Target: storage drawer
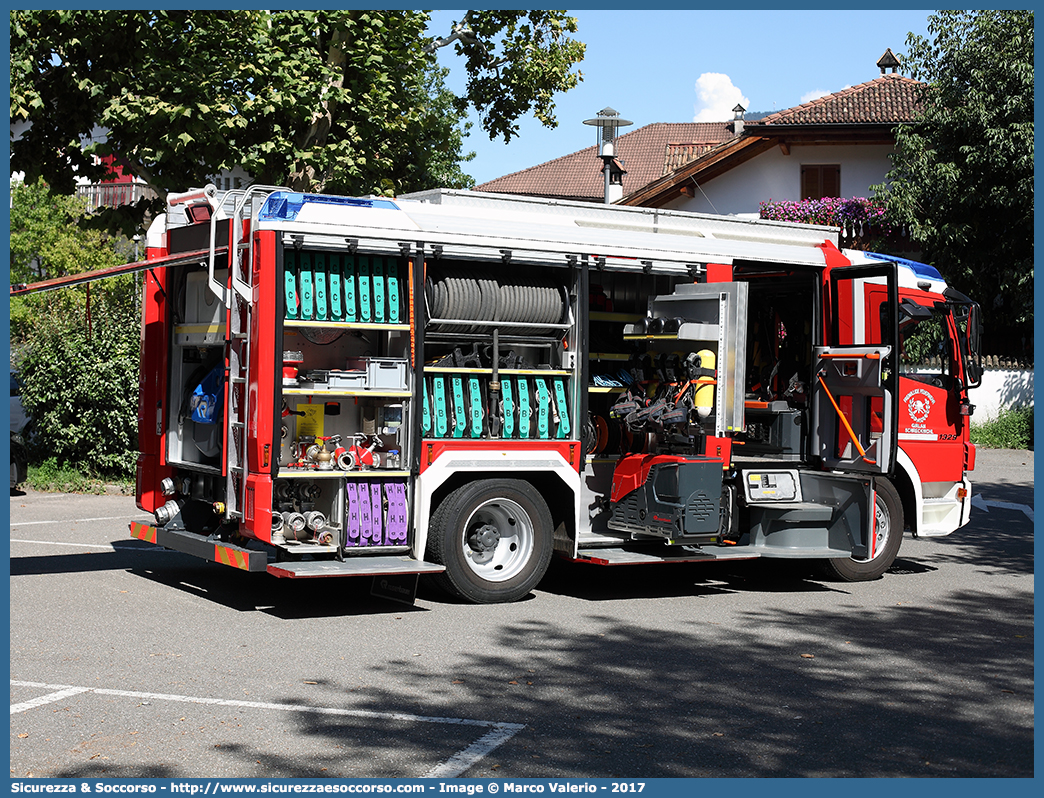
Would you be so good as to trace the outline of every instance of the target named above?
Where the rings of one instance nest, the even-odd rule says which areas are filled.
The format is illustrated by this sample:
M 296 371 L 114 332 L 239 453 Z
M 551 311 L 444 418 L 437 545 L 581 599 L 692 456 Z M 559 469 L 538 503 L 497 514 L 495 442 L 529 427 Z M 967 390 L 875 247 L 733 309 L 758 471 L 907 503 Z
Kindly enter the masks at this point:
M 407 386 L 406 370 L 407 362 L 406 358 L 371 358 L 367 364 L 368 388 L 379 390 L 406 390 Z
M 368 376 L 365 370 L 355 370 L 351 371 L 329 371 L 328 382 L 330 390 L 360 390 L 368 387 Z

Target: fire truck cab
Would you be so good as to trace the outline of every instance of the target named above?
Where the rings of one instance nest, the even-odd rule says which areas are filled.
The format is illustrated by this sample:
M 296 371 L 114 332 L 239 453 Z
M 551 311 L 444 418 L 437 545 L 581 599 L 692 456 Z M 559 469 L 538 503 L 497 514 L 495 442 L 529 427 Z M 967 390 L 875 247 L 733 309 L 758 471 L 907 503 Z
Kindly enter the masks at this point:
M 291 578 L 428 573 L 451 593 L 473 602 L 516 601 L 536 587 L 553 555 L 603 566 L 770 557 L 819 559 L 835 578 L 876 579 L 894 562 L 905 526 L 916 535 L 946 535 L 968 521 L 974 450 L 968 439 L 969 391 L 980 380 L 978 308 L 925 264 L 835 248 L 835 228 L 441 190 L 391 200 L 301 194 L 270 186 L 220 193 L 211 187 L 168 198 L 168 212 L 151 226 L 143 314 L 137 500 L 157 523 L 132 525 L 133 536 L 236 567 Z M 926 373 L 913 363 L 928 355 L 939 365 Z

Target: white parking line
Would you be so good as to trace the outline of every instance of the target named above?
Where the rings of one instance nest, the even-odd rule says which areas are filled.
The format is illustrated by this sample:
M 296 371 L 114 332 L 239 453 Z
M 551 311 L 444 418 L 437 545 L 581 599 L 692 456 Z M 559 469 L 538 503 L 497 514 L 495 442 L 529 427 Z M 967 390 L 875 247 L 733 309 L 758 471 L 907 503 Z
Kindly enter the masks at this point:
M 88 691 L 90 688 L 80 687 L 68 687 L 46 695 L 16 704 L 11 705 L 11 714 L 13 715 L 40 706 L 58 701 L 68 697 Z
M 521 724 L 497 724 L 493 729 L 467 748 L 459 752 L 422 775 L 422 778 L 454 778 L 467 770 L 513 736 L 525 726 Z
M 131 516 L 102 517 L 88 518 L 63 519 L 40 521 L 32 521 L 11 523 L 9 526 L 13 528 L 21 526 L 55 524 L 68 524 L 98 521 L 123 520 L 133 519 L 146 522 L 149 518 L 139 513 Z
M 429 770 L 422 778 L 452 778 L 460 775 L 524 728 L 524 724 L 390 712 L 386 713 L 368 710 L 248 701 L 73 686 L 12 680 L 11 686 L 39 688 L 57 691 L 36 699 L 12 705 L 12 714 L 74 695 L 88 692 L 100 695 L 207 705 L 236 707 L 289 712 L 302 712 L 353 717 L 488 728 L 488 732 L 472 744 Z
M 110 550 L 147 551 L 173 551 L 160 547 L 153 547 L 145 548 L 138 546 L 119 546 L 112 544 L 77 543 L 21 539 L 17 539 L 11 538 L 10 543 L 18 543 L 40 545 L 63 546 L 82 548 L 96 548 Z

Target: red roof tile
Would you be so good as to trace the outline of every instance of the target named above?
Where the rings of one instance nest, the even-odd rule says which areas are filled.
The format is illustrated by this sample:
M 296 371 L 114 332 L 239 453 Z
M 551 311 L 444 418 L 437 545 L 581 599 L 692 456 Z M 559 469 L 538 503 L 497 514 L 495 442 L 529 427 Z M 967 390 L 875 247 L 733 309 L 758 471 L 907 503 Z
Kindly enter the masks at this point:
M 687 143 L 683 144 L 671 143 L 666 144 L 664 163 L 662 174 L 666 174 L 692 161 L 713 149 L 722 142 L 714 142 L 712 143 Z
M 918 98 L 921 82 L 896 74 L 889 74 L 794 107 L 786 109 L 749 123 L 747 127 L 797 125 L 834 124 L 888 124 L 912 122 L 921 107 Z
M 687 160 L 691 160 L 715 145 L 732 137 L 730 122 L 714 123 L 656 123 L 644 126 L 621 136 L 616 141 L 616 155 L 626 171 L 623 179 L 624 193 L 630 193 L 658 178 Z M 602 168 L 595 145 L 582 150 L 478 185 L 474 190 L 581 200 L 602 201 L 604 184 Z

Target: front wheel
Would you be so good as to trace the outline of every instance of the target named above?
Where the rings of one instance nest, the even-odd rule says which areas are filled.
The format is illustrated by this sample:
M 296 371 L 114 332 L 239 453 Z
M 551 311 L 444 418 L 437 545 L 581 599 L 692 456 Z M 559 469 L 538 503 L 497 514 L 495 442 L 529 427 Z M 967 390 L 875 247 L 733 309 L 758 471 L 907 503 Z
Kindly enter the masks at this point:
M 538 491 L 531 484 L 520 480 L 490 479 L 468 483 L 446 496 L 432 516 L 428 544 L 428 558 L 445 566 L 446 570 L 434 578 L 447 592 L 475 603 L 495 603 L 517 601 L 536 587 L 546 571 L 552 554 L 553 532 L 551 514 Z
M 884 479 L 876 479 L 875 524 L 872 556 L 868 559 L 852 558 L 846 559 L 840 558 L 823 561 L 826 572 L 831 577 L 850 582 L 873 580 L 881 576 L 893 563 L 897 555 L 901 544 L 904 527 L 904 520 L 901 499 L 892 483 Z

